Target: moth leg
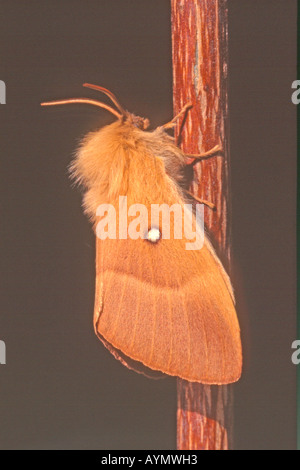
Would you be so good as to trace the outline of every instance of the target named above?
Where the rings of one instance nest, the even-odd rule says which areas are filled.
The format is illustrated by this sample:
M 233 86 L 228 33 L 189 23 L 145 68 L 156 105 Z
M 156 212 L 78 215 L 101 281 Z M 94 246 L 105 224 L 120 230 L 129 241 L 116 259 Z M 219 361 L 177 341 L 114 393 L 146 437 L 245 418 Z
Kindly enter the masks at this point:
M 200 161 L 203 160 L 216 156 L 222 152 L 222 147 L 219 145 L 217 145 L 205 153 L 199 154 L 185 154 L 186 158 L 192 158 L 192 159 Z M 193 162 L 189 164 L 194 164 L 194 162 Z
M 176 126 L 177 120 L 183 116 L 185 117 L 186 114 L 188 110 L 192 107 L 192 103 L 190 102 L 188 103 L 187 103 L 177 115 L 169 122 L 160 127 L 160 128 L 165 130 L 168 129 L 172 129 Z
M 194 195 L 194 194 L 187 190 L 184 191 L 193 198 L 200 203 L 205 205 L 211 209 L 214 210 L 216 210 L 216 206 L 212 203 L 208 201 L 202 199 Z

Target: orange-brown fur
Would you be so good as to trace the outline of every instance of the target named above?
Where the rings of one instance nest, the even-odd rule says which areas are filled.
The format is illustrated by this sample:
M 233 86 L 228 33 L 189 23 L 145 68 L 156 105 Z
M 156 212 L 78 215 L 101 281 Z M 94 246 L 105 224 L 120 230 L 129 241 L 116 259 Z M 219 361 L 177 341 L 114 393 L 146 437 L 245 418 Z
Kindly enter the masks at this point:
M 183 153 L 176 147 L 172 138 L 161 129 L 157 129 L 152 132 L 147 132 L 135 127 L 130 123 L 118 121 L 95 132 L 88 134 L 82 143 L 75 159 L 70 168 L 72 177 L 85 188 L 84 203 L 84 211 L 94 223 L 98 205 L 104 203 L 115 203 L 120 195 L 127 195 L 129 201 L 144 203 L 166 203 L 166 191 L 172 193 L 171 200 L 183 198 L 180 188 L 176 183 L 182 178 L 182 171 L 185 165 L 185 158 Z

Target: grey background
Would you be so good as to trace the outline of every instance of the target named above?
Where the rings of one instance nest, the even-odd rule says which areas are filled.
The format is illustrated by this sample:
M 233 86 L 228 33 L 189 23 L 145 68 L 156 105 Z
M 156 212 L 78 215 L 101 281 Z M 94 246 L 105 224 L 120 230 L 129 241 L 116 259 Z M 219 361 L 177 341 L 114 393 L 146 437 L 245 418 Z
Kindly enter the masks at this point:
M 1 301 L 0 338 L 7 343 L 7 366 L 0 366 L 0 449 L 173 449 L 176 445 L 176 380 L 151 381 L 127 370 L 114 360 L 95 337 L 92 328 L 94 288 L 94 236 L 80 208 L 80 194 L 69 186 L 66 169 L 79 138 L 87 132 L 112 121 L 109 114 L 84 106 L 42 110 L 38 104 L 41 100 L 96 94 L 81 89 L 81 83 L 88 81 L 110 87 L 131 111 L 150 118 L 154 126 L 168 120 L 172 114 L 171 48 L 168 0 L 94 0 L 0 1 L 0 78 L 7 84 L 7 105 L 0 106 L 1 137 L 0 141 L 1 241 Z M 295 232 L 296 156 L 296 107 L 291 104 L 291 82 L 296 79 L 296 34 L 297 2 L 277 0 L 229 0 L 231 149 L 232 163 L 233 276 L 244 338 L 245 364 L 243 379 L 235 388 L 235 449 L 292 449 L 296 447 L 296 369 L 291 363 L 291 342 L 296 339 Z

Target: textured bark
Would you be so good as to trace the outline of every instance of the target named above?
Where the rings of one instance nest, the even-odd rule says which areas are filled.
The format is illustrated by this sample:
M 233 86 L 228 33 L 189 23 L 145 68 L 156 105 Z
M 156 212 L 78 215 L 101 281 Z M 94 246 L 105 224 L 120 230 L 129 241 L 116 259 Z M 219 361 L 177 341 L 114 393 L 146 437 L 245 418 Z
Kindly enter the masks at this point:
M 227 268 L 230 255 L 229 246 L 228 204 L 229 199 L 228 188 L 228 107 L 227 84 L 228 55 L 227 0 L 171 0 L 172 18 L 174 113 L 176 115 L 188 101 L 192 101 L 193 107 L 189 112 L 185 123 L 182 129 L 177 128 L 177 135 L 180 135 L 182 149 L 190 155 L 207 151 L 220 143 L 223 152 L 221 156 L 202 161 L 194 165 L 194 180 L 191 184 L 191 191 L 201 198 L 214 203 L 216 207 L 215 211 L 205 207 L 205 222 L 218 253 Z M 187 382 L 178 380 L 177 445 L 178 449 L 220 450 L 229 448 L 231 439 L 231 416 L 232 394 L 231 387 L 226 386 L 218 387 L 207 386 Z

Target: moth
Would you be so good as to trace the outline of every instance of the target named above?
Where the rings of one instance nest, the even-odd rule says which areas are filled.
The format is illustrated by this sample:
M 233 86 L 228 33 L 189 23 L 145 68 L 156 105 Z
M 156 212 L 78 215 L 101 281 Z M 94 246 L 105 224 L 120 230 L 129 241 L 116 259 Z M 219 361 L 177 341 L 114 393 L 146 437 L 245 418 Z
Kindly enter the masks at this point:
M 128 367 L 140 372 L 151 371 L 179 377 L 188 381 L 219 385 L 232 383 L 240 379 L 242 367 L 242 351 L 239 326 L 231 282 L 205 233 L 203 247 L 198 250 L 186 250 L 186 237 L 165 239 L 161 237 L 161 228 L 159 224 L 155 227 L 150 226 L 145 236 L 137 239 L 122 236 L 103 239 L 96 237 L 96 275 L 94 325 L 96 334 L 115 357 Z M 176 204 L 182 207 L 191 197 L 184 189 L 183 173 L 189 156 L 182 152 L 168 132 L 189 111 L 190 103 L 170 122 L 149 132 L 149 120 L 130 113 L 122 107 L 112 92 L 96 85 L 84 84 L 84 86 L 104 93 L 111 100 L 112 106 L 97 100 L 78 98 L 41 103 L 46 106 L 74 103 L 90 104 L 107 110 L 117 118 L 115 122 L 87 135 L 83 140 L 71 165 L 71 175 L 83 188 L 83 207 L 96 233 L 97 221 L 97 209 L 103 204 L 109 204 L 116 208 L 116 214 L 120 215 L 118 205 L 120 196 L 126 197 L 128 205 L 141 204 L 150 210 L 153 204 L 172 206 Z M 218 153 L 219 148 L 215 146 L 211 151 L 193 158 L 208 158 Z M 120 232 L 120 222 L 117 222 L 116 233 Z M 211 206 L 209 202 L 199 201 Z

